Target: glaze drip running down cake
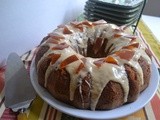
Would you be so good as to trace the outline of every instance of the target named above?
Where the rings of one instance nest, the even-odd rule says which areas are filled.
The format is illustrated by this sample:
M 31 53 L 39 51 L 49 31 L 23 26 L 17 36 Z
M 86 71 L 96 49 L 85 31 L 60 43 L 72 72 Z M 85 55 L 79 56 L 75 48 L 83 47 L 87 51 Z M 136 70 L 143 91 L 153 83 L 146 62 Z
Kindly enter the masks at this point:
M 150 51 L 146 49 L 144 45 L 140 43 L 136 36 L 131 35 L 125 32 L 125 27 L 122 26 L 120 27 L 113 24 L 110 24 L 103 20 L 93 22 L 87 21 L 75 22 L 71 22 L 65 25 L 61 25 L 57 27 L 54 31 L 50 33 L 44 38 L 39 46 L 38 51 L 35 58 L 36 69 L 38 77 L 39 84 L 49 91 L 50 94 L 55 98 L 60 101 L 80 109 L 103 110 L 112 109 L 120 106 L 126 103 L 129 103 L 135 101 L 139 95 L 149 84 L 151 73 L 151 56 Z

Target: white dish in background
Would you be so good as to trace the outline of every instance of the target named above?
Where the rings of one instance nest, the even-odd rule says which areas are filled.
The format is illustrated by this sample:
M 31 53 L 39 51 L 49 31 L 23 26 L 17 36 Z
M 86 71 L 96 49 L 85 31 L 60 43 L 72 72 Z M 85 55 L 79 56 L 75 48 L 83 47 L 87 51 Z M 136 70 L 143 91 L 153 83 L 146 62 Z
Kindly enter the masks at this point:
M 108 4 L 106 3 L 115 5 L 119 6 L 117 5 L 124 6 L 136 6 L 142 2 L 144 1 L 142 0 L 89 0 L 97 3 Z
M 41 98 L 50 105 L 60 111 L 69 115 L 74 116 L 80 118 L 90 119 L 95 120 L 95 119 L 99 120 L 106 119 L 113 119 L 123 117 L 133 113 L 137 111 L 146 105 L 152 98 L 156 92 L 156 91 L 158 87 L 159 79 L 159 75 L 158 70 L 155 65 L 156 64 L 152 63 L 152 70 L 151 77 L 151 81 L 147 89 L 142 92 L 139 97 L 135 102 L 121 106 L 118 108 L 112 110 L 100 111 L 83 110 L 75 108 L 71 106 L 61 102 L 57 100 L 53 97 L 51 95 L 48 91 L 39 85 L 38 83 L 34 59 L 31 65 L 30 72 L 31 82 L 36 91 Z

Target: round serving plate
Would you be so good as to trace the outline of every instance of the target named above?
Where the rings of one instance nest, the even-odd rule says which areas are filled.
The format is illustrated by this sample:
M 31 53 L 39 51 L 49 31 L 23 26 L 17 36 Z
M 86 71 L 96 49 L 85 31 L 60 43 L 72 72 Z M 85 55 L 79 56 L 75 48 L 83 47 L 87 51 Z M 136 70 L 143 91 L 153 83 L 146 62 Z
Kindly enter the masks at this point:
M 61 102 L 57 100 L 45 89 L 38 84 L 38 82 L 36 70 L 35 65 L 35 61 L 33 60 L 30 68 L 30 72 L 31 82 L 34 88 L 38 94 L 43 100 L 56 109 L 62 112 L 75 117 L 89 119 L 94 120 L 113 119 L 114 119 L 126 116 L 131 114 L 137 111 L 146 105 L 152 98 L 156 92 L 156 91 L 158 87 L 159 79 L 159 75 L 158 70 L 155 65 L 156 64 L 152 63 L 152 70 L 151 77 L 151 81 L 148 87 L 141 93 L 139 97 L 135 102 L 128 104 L 126 104 L 112 110 L 106 110 L 102 111 L 96 110 L 97 111 L 85 110 L 81 110 Z

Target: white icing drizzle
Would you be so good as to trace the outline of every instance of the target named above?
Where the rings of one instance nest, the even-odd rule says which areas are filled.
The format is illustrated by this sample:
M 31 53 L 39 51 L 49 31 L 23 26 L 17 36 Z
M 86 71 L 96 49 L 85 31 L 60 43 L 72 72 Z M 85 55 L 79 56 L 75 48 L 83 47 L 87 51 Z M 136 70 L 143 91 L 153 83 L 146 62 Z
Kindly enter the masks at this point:
M 112 51 L 109 51 L 109 53 L 113 53 L 120 50 L 123 46 L 127 46 L 131 40 L 124 37 L 120 37 L 120 38 L 114 38 L 108 42 L 108 45 L 107 46 L 111 46 L 113 44 L 113 45 L 111 49 Z M 107 47 L 106 48 L 107 49 Z M 123 41 L 123 42 L 122 42 Z M 113 49 L 112 49 L 113 48 Z
M 128 95 L 129 91 L 129 88 L 127 75 L 123 64 L 127 64 L 134 68 L 134 70 L 138 73 L 137 76 L 143 86 L 144 81 L 143 80 L 143 73 L 142 69 L 137 61 L 141 56 L 151 65 L 151 61 L 147 54 L 146 54 L 144 50 L 146 49 L 142 47 L 142 46 L 138 48 L 134 48 L 135 53 L 132 59 L 128 61 L 129 60 L 122 59 L 115 54 L 109 55 L 111 56 L 118 61 L 118 65 L 117 65 L 110 63 L 104 63 L 99 67 L 97 67 L 94 63 L 94 61 L 101 59 L 99 58 L 94 58 L 86 57 L 86 59 L 85 63 L 80 59 L 84 57 L 82 56 L 87 54 L 87 43 L 89 38 L 93 44 L 94 43 L 97 37 L 107 38 L 108 41 L 105 48 L 106 52 L 111 45 L 112 45 L 111 49 L 110 54 L 120 50 L 123 46 L 127 46 L 131 44 L 132 43 L 130 43 L 132 39 L 122 36 L 117 38 L 114 38 L 115 33 L 118 33 L 114 30 L 119 28 L 115 25 L 111 24 L 100 24 L 89 27 L 86 25 L 82 25 L 83 29 L 83 31 L 82 31 L 70 24 L 65 25 L 72 33 L 73 34 L 63 34 L 63 27 L 55 30 L 52 32 L 64 36 L 65 38 L 59 40 L 59 44 L 65 42 L 70 46 L 61 50 L 52 50 L 52 48 L 56 46 L 56 44 L 44 43 L 41 45 L 46 45 L 50 48 L 43 56 L 38 63 L 38 68 L 39 70 L 39 66 L 48 55 L 53 53 L 56 54 L 61 54 L 60 58 L 59 58 L 54 65 L 50 64 L 50 65 L 46 71 L 45 78 L 45 88 L 47 85 L 47 80 L 53 69 L 59 69 L 59 64 L 67 58 L 72 55 L 76 55 L 78 59 L 78 60 L 73 62 L 69 64 L 65 67 L 66 71 L 70 74 L 70 101 L 74 100 L 74 96 L 76 88 L 79 87 L 79 91 L 81 95 L 82 103 L 83 105 L 83 98 L 81 86 L 83 78 L 89 73 L 90 73 L 92 81 L 92 85 L 91 85 L 86 81 L 85 81 L 91 88 L 90 92 L 91 96 L 91 106 L 90 106 L 92 110 L 95 110 L 97 104 L 103 90 L 109 81 L 113 81 L 118 83 L 122 86 L 124 93 L 124 104 L 127 100 Z M 79 73 L 75 74 L 76 69 L 78 68 L 81 63 L 83 63 L 84 64 L 84 68 L 79 71 Z M 118 31 L 119 34 L 120 33 L 124 31 L 122 31 Z
M 78 67 L 80 63 L 80 61 L 77 61 L 73 63 L 66 67 L 66 69 L 70 74 L 70 100 L 72 101 L 74 99 L 74 95 L 75 91 L 78 86 L 77 87 L 78 83 L 81 83 L 82 79 L 79 74 L 75 74 L 75 72 Z
M 125 72 L 125 69 L 121 66 L 122 67 L 108 63 L 105 63 L 100 67 L 99 68 L 92 63 L 96 60 L 92 58 L 87 58 L 86 61 L 85 68 L 86 68 L 88 72 L 90 72 L 92 80 L 91 95 L 91 108 L 93 111 L 96 107 L 96 105 L 101 94 L 101 93 L 106 85 L 110 80 L 115 81 L 121 84 L 124 89 L 124 102 L 128 101 L 127 100 L 128 92 L 129 89 L 128 88 L 128 81 L 127 76 Z
M 119 65 L 125 66 L 123 65 L 126 64 L 132 67 L 132 69 L 133 67 L 136 72 L 137 72 L 136 76 L 137 74 L 137 78 L 140 82 L 142 86 L 144 82 L 143 77 L 143 73 L 142 69 L 140 65 L 137 61 L 137 58 L 138 60 L 140 56 L 139 52 L 137 55 L 136 53 L 133 57 L 135 58 L 130 60 L 130 61 L 123 59 L 122 59 L 117 56 L 114 58 L 117 59 L 119 61 Z

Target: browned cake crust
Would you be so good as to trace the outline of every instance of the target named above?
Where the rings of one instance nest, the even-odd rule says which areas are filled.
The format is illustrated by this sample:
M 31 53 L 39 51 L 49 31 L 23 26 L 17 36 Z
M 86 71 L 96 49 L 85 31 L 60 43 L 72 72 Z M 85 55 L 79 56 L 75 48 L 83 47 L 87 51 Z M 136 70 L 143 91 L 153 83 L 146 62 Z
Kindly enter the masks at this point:
M 46 72 L 51 63 L 53 58 L 47 56 L 42 59 L 43 55 L 49 50 L 49 46 L 48 46 L 42 43 L 45 43 L 50 37 L 46 36 L 41 43 L 42 45 L 40 46 L 35 59 L 35 63 L 37 67 L 38 80 L 39 84 L 46 88 L 55 98 L 63 102 L 71 105 L 81 109 L 91 109 L 91 97 L 92 95 L 91 90 L 93 86 L 93 79 L 91 74 L 89 73 L 84 77 L 80 77 L 77 79 L 81 79 L 77 84 L 77 86 L 74 92 L 74 97 L 72 101 L 71 99 L 70 88 L 71 80 L 71 76 L 69 72 L 67 71 L 65 67 L 61 69 L 57 68 L 56 65 L 53 64 L 54 69 L 51 71 L 47 78 L 47 85 L 45 82 L 45 78 Z M 96 105 L 95 109 L 100 110 L 112 109 L 120 106 L 126 103 L 132 102 L 136 100 L 141 92 L 149 85 L 151 73 L 151 69 L 150 65 L 146 59 L 141 56 L 140 56 L 138 60 L 137 61 L 142 69 L 143 75 L 144 84 L 142 85 L 141 86 L 141 81 L 138 80 L 140 76 L 137 76 L 137 70 L 132 66 L 128 64 L 124 64 L 124 67 L 127 74 L 129 90 L 128 96 L 126 102 L 124 102 L 125 96 L 125 92 L 121 84 L 112 80 L 112 79 L 108 82 L 101 93 L 101 94 Z M 103 58 L 109 55 L 115 54 L 120 55 L 116 52 L 112 52 L 113 48 L 114 50 L 113 44 L 111 44 L 106 51 L 105 49 L 108 43 L 108 41 L 106 37 L 102 42 L 100 37 L 97 42 L 94 43 L 89 40 L 88 38 L 87 47 L 87 52 L 82 55 L 86 57 L 99 58 Z M 150 52 L 146 50 L 146 52 L 150 57 Z M 101 45 L 98 43 L 99 42 L 101 42 Z M 128 57 L 124 59 L 129 59 Z M 84 63 L 85 59 L 83 59 Z
M 145 61 L 143 57 L 140 57 L 140 59 L 138 61 L 140 64 L 143 71 L 144 76 L 143 77 L 144 81 L 144 85 L 140 87 L 140 91 L 142 91 L 146 88 L 147 88 L 150 82 L 151 72 L 151 68 L 149 64 Z

